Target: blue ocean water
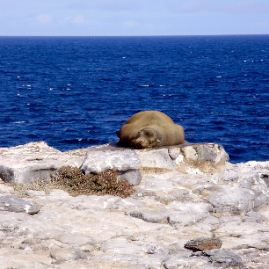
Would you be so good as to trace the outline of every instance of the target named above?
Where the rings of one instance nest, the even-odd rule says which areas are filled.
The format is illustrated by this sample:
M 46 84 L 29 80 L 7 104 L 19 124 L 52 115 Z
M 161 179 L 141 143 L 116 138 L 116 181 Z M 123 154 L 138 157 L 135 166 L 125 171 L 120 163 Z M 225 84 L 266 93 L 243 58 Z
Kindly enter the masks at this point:
M 250 160 L 269 160 L 269 35 L 255 35 L 251 36 L 182 36 L 160 37 L 0 37 L 0 147 L 10 147 L 34 141 L 44 140 L 50 145 L 63 151 L 119 140 L 115 133 L 133 114 L 142 110 L 158 110 L 167 114 L 177 123 L 184 127 L 187 141 L 195 143 L 204 142 L 216 142 L 222 144 L 230 156 L 232 162 L 244 162 Z

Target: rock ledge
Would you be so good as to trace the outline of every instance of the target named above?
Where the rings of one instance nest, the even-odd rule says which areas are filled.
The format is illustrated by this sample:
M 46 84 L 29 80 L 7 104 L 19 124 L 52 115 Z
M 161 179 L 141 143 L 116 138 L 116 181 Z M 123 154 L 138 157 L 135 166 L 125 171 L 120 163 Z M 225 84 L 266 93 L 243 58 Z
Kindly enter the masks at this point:
M 178 146 L 139 150 L 122 148 L 110 143 L 105 145 L 65 152 L 61 152 L 48 146 L 43 142 L 36 142 L 17 147 L 0 149 L 0 173 L 3 181 L 0 180 L 0 249 L 1 261 L 0 268 L 41 269 L 95 268 L 99 269 L 122 268 L 140 269 L 145 268 L 173 269 L 178 268 L 209 269 L 220 268 L 261 269 L 269 267 L 269 162 L 251 162 L 234 164 L 228 163 L 228 155 L 219 144 L 187 144 Z M 129 198 L 111 196 L 81 195 L 74 198 L 61 189 L 54 189 L 47 193 L 41 190 L 28 190 L 22 193 L 17 191 L 10 182 L 29 184 L 56 171 L 65 164 L 83 168 L 85 172 L 97 172 L 104 169 L 115 169 L 135 184 L 136 192 Z

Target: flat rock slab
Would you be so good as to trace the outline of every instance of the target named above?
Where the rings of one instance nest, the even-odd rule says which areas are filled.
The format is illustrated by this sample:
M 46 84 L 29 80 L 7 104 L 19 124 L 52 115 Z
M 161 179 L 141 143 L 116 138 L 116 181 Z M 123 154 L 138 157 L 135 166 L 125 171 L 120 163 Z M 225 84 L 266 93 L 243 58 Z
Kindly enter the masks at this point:
M 135 185 L 139 184 L 141 180 L 141 175 L 139 171 L 154 171 L 154 170 L 166 172 L 168 170 L 175 170 L 181 164 L 190 160 L 196 162 L 209 162 L 213 164 L 217 164 L 220 162 L 226 162 L 229 160 L 229 156 L 221 145 L 215 143 L 193 144 L 186 142 L 181 145 L 159 147 L 153 148 L 137 149 L 121 147 L 116 143 L 109 143 L 105 145 L 90 147 L 87 150 L 87 156 L 81 167 L 85 173 L 97 173 L 112 169 L 117 171 L 131 183 Z M 202 174 L 199 169 L 193 168 L 188 165 L 184 165 L 186 173 L 193 173 L 193 172 Z
M 0 177 L 6 182 L 13 182 L 25 184 L 31 184 L 37 180 L 46 178 L 51 174 L 59 170 L 60 167 L 69 165 L 82 168 L 87 173 L 98 173 L 112 169 L 120 173 L 120 178 L 126 178 L 131 184 L 138 185 L 142 178 L 141 173 L 141 169 L 175 170 L 179 164 L 187 160 L 202 162 L 205 161 L 214 164 L 221 162 L 226 162 L 230 159 L 222 146 L 216 143 L 190 144 L 187 142 L 181 145 L 165 147 L 141 149 L 126 148 L 120 147 L 115 143 L 110 143 L 103 145 L 63 152 L 49 146 L 44 141 L 34 142 L 15 147 L 7 148 L 0 148 Z M 186 173 L 200 173 L 199 169 L 189 167 L 185 165 Z
M 13 182 L 25 184 L 30 184 L 34 182 L 39 179 L 44 179 L 48 177 L 51 173 L 55 173 L 60 167 L 69 165 L 79 167 L 82 163 L 86 155 L 64 153 L 52 147 L 48 146 L 45 142 L 41 141 L 42 142 L 34 142 L 19 146 L 15 147 L 7 148 L 0 148 L 0 177 L 6 182 Z
M 104 171 L 111 170 L 115 170 L 121 174 L 121 178 L 127 179 L 131 184 L 138 185 L 142 178 L 139 170 L 141 166 L 141 163 L 138 156 L 134 150 L 130 149 L 114 147 L 108 144 L 103 146 L 96 146 L 88 148 L 86 158 L 82 164 L 81 168 L 86 174 L 90 173 L 94 173 L 96 174 Z
M 229 251 L 223 250 L 206 250 L 202 253 L 206 256 L 208 256 L 212 265 L 217 267 L 218 268 L 236 268 L 236 267 L 241 269 L 246 268 L 240 257 L 234 253 Z
M 32 215 L 36 214 L 40 211 L 41 207 L 41 206 L 35 203 L 30 202 L 23 199 L 18 198 L 15 196 L 11 195 L 8 195 L 4 196 L 0 196 L 0 211 L 5 211 L 21 213 L 26 213 L 30 215 Z
M 269 188 L 267 180 L 269 173 L 269 161 L 267 162 L 251 162 L 239 164 L 225 164 L 225 171 L 220 173 L 196 174 L 184 174 L 177 170 L 179 164 L 174 163 L 175 169 L 160 173 L 142 173 L 142 179 L 134 194 L 127 198 L 113 196 L 81 195 L 73 197 L 63 190 L 55 189 L 48 192 L 32 190 L 20 191 L 0 180 L 1 207 L 0 216 L 0 244 L 1 268 L 40 269 L 94 268 L 98 269 L 123 268 L 134 269 L 149 268 L 184 269 L 188 268 L 197 269 L 235 268 L 245 269 L 249 268 L 256 269 L 269 268 L 269 207 L 267 203 Z M 176 147 L 168 149 L 167 153 L 172 162 L 185 163 L 188 159 Z M 30 215 L 29 206 L 37 204 L 43 207 L 37 214 Z M 74 156 L 86 156 L 86 149 L 67 152 Z M 20 199 L 15 197 L 24 194 L 27 198 Z M 164 154 L 166 148 L 156 149 Z M 28 205 L 28 215 L 24 208 Z

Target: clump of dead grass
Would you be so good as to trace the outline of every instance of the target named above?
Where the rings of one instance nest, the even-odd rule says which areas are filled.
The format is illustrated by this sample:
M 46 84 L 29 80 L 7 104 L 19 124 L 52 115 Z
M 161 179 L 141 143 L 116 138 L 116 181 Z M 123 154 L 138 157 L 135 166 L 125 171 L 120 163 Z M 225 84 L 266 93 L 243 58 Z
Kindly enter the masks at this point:
M 45 180 L 39 180 L 31 185 L 27 185 L 17 184 L 13 185 L 15 191 L 20 192 L 21 195 L 26 194 L 28 190 L 43 191 L 47 194 L 49 193 L 51 189 L 61 189 L 68 192 L 71 196 L 86 195 L 110 195 L 119 196 L 123 198 L 127 197 L 134 193 L 135 189 L 133 185 L 129 183 L 126 179 L 118 179 L 119 173 L 113 170 L 109 170 L 98 174 L 86 174 L 79 168 L 70 166 L 66 166 L 60 168 L 58 172 L 54 174 L 51 174 L 49 178 Z

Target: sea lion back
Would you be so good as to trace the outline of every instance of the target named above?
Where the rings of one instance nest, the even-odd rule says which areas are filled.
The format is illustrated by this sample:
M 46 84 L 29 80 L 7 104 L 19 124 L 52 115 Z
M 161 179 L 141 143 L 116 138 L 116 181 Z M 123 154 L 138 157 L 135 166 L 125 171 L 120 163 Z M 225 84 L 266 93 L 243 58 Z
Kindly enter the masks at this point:
M 131 146 L 137 148 L 143 148 L 175 145 L 184 143 L 185 135 L 183 127 L 174 123 L 174 122 L 170 117 L 163 113 L 159 111 L 144 111 L 135 114 L 129 119 L 126 122 L 121 128 L 121 129 L 117 134 L 120 139 L 119 144 L 123 146 Z

